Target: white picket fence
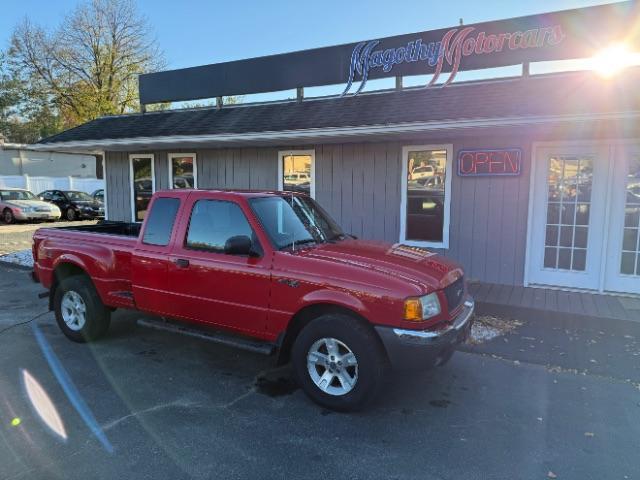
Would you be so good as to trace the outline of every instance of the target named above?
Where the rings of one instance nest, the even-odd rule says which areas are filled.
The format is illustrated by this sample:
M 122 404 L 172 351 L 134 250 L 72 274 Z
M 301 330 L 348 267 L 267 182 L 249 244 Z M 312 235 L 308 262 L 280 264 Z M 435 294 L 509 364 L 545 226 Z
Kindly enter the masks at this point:
M 14 175 L 12 176 L 0 176 L 0 188 L 21 188 L 26 189 L 37 195 L 46 190 L 56 189 L 61 190 L 73 190 L 82 191 L 91 194 L 96 190 L 104 188 L 104 180 L 95 178 L 61 177 L 51 177 L 20 175 Z

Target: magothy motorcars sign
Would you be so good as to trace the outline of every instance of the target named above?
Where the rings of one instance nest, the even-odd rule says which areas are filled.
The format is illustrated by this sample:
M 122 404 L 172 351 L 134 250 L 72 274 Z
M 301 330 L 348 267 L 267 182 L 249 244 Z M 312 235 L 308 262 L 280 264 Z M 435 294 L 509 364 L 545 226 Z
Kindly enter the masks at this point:
M 349 77 L 343 94 L 349 91 L 353 83 L 359 76 L 360 85 L 355 94 L 363 90 L 372 69 L 381 69 L 386 73 L 391 72 L 395 66 L 405 63 L 424 62 L 435 70 L 429 86 L 437 82 L 444 66 L 448 66 L 449 76 L 444 85 L 451 83 L 459 70 L 462 58 L 472 55 L 485 55 L 502 52 L 506 50 L 513 51 L 525 49 L 532 49 L 558 45 L 564 40 L 565 35 L 560 24 L 551 26 L 536 28 L 525 31 L 504 32 L 497 34 L 488 34 L 484 31 L 477 31 L 476 27 L 455 28 L 446 32 L 441 40 L 424 43 L 421 37 L 410 41 L 405 45 L 387 48 L 379 48 L 386 46 L 379 40 L 358 43 L 353 50 L 349 70 Z
M 640 31 L 634 23 L 640 14 L 640 2 L 629 1 L 624 2 L 467 25 L 370 40 L 334 46 L 141 75 L 139 79 L 140 99 L 142 104 L 210 98 L 222 96 L 280 91 L 302 87 L 347 84 L 343 94 L 351 95 L 362 91 L 368 80 L 387 77 L 432 74 L 430 84 L 447 85 L 453 81 L 459 71 L 483 69 L 533 62 L 591 57 L 600 49 L 623 40 L 633 49 L 640 49 Z

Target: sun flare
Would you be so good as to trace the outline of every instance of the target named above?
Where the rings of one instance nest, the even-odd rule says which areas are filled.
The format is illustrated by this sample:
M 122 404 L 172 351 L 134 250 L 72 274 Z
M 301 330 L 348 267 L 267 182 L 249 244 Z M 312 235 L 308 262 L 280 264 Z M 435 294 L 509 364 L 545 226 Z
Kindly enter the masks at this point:
M 591 60 L 591 68 L 600 75 L 606 78 L 611 78 L 626 68 L 635 65 L 640 65 L 640 53 L 630 51 L 627 45 L 623 44 L 616 44 L 599 51 Z

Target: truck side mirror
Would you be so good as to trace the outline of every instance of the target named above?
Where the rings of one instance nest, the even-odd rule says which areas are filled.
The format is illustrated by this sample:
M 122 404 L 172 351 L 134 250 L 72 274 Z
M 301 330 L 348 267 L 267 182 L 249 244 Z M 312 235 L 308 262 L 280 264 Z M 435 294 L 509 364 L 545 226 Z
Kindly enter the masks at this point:
M 252 255 L 252 241 L 248 236 L 244 235 L 231 236 L 225 243 L 224 250 L 224 254 L 237 255 Z

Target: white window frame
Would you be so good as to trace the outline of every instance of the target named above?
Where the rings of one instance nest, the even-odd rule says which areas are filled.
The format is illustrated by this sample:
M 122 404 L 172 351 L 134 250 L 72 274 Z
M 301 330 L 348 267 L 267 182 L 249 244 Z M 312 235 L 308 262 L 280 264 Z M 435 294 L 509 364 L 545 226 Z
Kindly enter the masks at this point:
M 305 155 L 311 157 L 311 172 L 310 197 L 315 199 L 316 191 L 315 185 L 316 187 L 315 149 L 309 150 L 286 150 L 278 152 L 278 190 L 282 191 L 284 187 L 283 176 L 283 161 L 285 156 L 295 156 L 299 155 L 301 156 Z
M 133 159 L 150 159 L 151 163 L 152 194 L 156 192 L 155 172 L 155 158 L 154 154 L 147 154 L 144 153 L 140 154 L 129 154 L 129 172 L 130 202 L 131 214 L 132 222 L 137 223 L 142 223 L 142 221 L 136 219 L 135 206 L 134 175 L 133 168 Z
M 419 247 L 426 247 L 448 249 L 449 245 L 450 211 L 452 178 L 454 174 L 453 167 L 453 144 L 430 144 L 426 145 L 408 145 L 402 147 L 401 190 L 400 221 L 400 242 L 407 245 Z M 442 242 L 407 240 L 406 235 L 407 190 L 408 174 L 408 155 L 410 151 L 423 151 L 425 150 L 445 150 L 447 157 L 446 163 L 445 182 L 444 216 L 443 223 L 443 237 Z
M 194 188 L 198 188 L 197 163 L 197 157 L 196 153 L 169 153 L 168 156 L 169 182 L 169 189 L 174 189 L 172 161 L 174 158 L 191 157 L 193 158 L 193 168 L 194 184 Z
M 109 221 L 108 202 L 108 195 L 107 191 L 108 189 L 107 168 L 106 163 L 107 159 L 106 155 L 106 151 L 102 150 L 104 151 L 99 152 L 102 156 L 102 177 L 104 184 L 103 193 L 103 197 L 104 217 L 105 221 Z

